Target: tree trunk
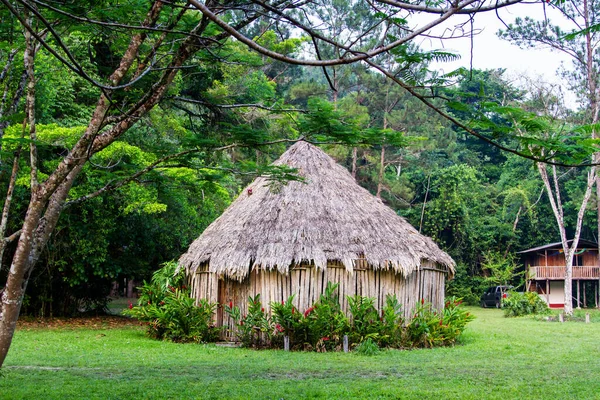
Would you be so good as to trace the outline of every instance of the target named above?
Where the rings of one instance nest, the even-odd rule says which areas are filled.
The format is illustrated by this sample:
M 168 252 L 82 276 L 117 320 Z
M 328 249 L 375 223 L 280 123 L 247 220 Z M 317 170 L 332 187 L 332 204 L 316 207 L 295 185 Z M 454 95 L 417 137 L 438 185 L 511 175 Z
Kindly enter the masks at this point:
M 381 199 L 381 193 L 383 185 L 384 174 L 385 166 L 385 147 L 383 144 L 381 148 L 379 171 L 378 177 L 378 181 L 376 197 L 380 199 Z
M 101 95 L 85 132 L 67 155 L 45 181 L 33 191 L 27 212 L 24 219 L 18 244 L 1 298 L 0 321 L 0 368 L 3 364 L 11 343 L 23 298 L 30 274 L 50 236 L 55 227 L 69 192 L 73 184 L 89 157 L 111 144 L 157 104 L 164 95 L 183 64 L 198 48 L 196 40 L 189 36 L 173 56 L 170 67 L 166 69 L 161 79 L 156 83 L 145 97 L 128 112 L 124 112 L 122 119 L 110 128 L 99 134 L 105 122 L 105 117 L 111 105 L 106 95 L 106 91 Z M 146 36 L 144 32 L 133 36 L 117 68 L 109 78 L 110 82 L 115 86 L 119 84 L 138 56 L 139 50 Z M 144 22 L 145 26 L 154 26 L 158 18 L 162 5 L 162 1 L 155 1 Z M 201 21 L 192 32 L 196 34 L 207 26 Z
M 357 147 L 353 147 L 352 152 L 352 158 L 351 173 L 354 179 L 356 179 L 357 165 Z
M 566 315 L 572 315 L 573 311 L 572 302 L 572 271 L 573 257 L 579 241 L 583 221 L 583 217 L 588 204 L 592 189 L 596 180 L 596 167 L 591 167 L 588 174 L 586 190 L 578 211 L 575 234 L 571 246 L 569 246 L 565 228 L 563 208 L 557 174 L 555 165 L 552 167 L 554 188 L 553 188 L 547 173 L 546 164 L 538 163 L 537 167 L 547 192 L 551 206 L 557 222 L 565 259 L 564 301 L 564 310 Z

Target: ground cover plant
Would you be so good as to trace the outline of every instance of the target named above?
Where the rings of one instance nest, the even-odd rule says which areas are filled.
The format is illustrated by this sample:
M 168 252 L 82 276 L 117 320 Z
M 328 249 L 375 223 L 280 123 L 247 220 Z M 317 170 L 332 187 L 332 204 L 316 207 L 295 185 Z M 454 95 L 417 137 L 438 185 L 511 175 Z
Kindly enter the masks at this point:
M 595 398 L 600 391 L 599 369 L 600 335 L 598 312 L 593 313 L 592 323 L 566 322 L 562 324 L 535 320 L 530 317 L 504 318 L 502 310 L 468 308 L 477 318 L 466 327 L 459 346 L 411 350 L 381 350 L 372 356 L 350 353 L 285 352 L 280 350 L 256 350 L 148 340 L 142 326 L 125 326 L 115 329 L 108 326 L 47 326 L 33 322 L 19 325 L 15 338 L 14 348 L 8 357 L 0 379 L 0 394 L 3 399 L 41 398 L 48 399 L 129 399 L 133 398 L 164 399 L 192 398 L 213 399 L 380 398 L 500 399 Z

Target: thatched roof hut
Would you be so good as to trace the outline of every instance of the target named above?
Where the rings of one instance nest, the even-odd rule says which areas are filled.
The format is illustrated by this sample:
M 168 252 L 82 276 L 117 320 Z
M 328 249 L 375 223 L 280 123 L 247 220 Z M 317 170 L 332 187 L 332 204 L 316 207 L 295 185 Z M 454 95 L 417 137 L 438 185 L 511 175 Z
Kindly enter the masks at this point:
M 274 164 L 295 167 L 304 181 L 293 181 L 274 189 L 266 178 L 260 177 L 248 186 L 221 216 L 209 226 L 180 259 L 179 263 L 193 276 L 192 282 L 196 295 L 222 304 L 231 301 L 244 303 L 248 295 L 260 293 L 265 303 L 284 300 L 295 292 L 298 309 L 307 308 L 318 298 L 327 281 L 340 282 L 340 299 L 345 299 L 346 295 L 361 294 L 377 298 L 379 307 L 388 293 L 396 293 L 405 303 L 405 309 L 423 297 L 438 307 L 443 306 L 445 277 L 454 273 L 454 261 L 429 238 L 421 234 L 405 220 L 362 187 L 357 184 L 349 172 L 316 146 L 302 141 L 290 147 Z

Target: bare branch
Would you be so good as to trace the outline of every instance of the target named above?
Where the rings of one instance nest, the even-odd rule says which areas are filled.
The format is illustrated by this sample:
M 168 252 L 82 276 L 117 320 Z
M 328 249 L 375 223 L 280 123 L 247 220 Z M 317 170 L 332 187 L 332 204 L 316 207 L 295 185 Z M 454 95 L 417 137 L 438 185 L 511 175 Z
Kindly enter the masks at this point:
M 204 4 L 197 0 L 188 0 L 191 4 L 197 8 L 208 18 L 230 35 L 254 50 L 273 59 L 296 65 L 319 66 L 329 66 L 347 64 L 353 63 L 371 58 L 384 53 L 394 48 L 411 40 L 445 21 L 460 10 L 478 1 L 479 0 L 465 0 L 449 7 L 443 11 L 439 17 L 415 30 L 411 33 L 399 39 L 388 44 L 366 52 L 352 51 L 339 44 L 334 44 L 339 48 L 348 50 L 348 52 L 354 56 L 348 57 L 343 56 L 337 59 L 321 60 L 302 60 L 293 58 L 268 49 L 260 45 L 254 41 L 246 37 L 238 30 L 234 28 L 221 19 Z

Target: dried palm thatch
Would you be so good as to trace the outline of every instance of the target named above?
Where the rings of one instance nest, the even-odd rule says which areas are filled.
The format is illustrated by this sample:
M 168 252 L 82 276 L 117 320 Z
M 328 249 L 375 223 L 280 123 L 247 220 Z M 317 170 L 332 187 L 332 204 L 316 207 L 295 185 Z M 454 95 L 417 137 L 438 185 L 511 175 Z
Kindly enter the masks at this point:
M 335 260 L 343 263 L 347 271 L 353 272 L 355 260 L 362 258 L 374 269 L 392 269 L 406 277 L 421 266 L 422 261 L 431 261 L 447 268 L 450 275 L 454 273 L 454 261 L 429 238 L 422 235 L 404 219 L 355 182 L 351 174 L 320 149 L 306 142 L 300 141 L 288 149 L 274 164 L 290 166 L 297 169 L 304 182 L 291 181 L 277 190 L 270 188 L 266 178 L 260 177 L 250 184 L 220 217 L 210 225 L 179 260 L 180 265 L 191 272 L 208 262 L 208 270 L 222 276 L 243 280 L 252 269 L 277 270 L 286 275 L 292 266 L 304 263 L 312 264 L 319 269 L 327 269 L 327 261 Z

